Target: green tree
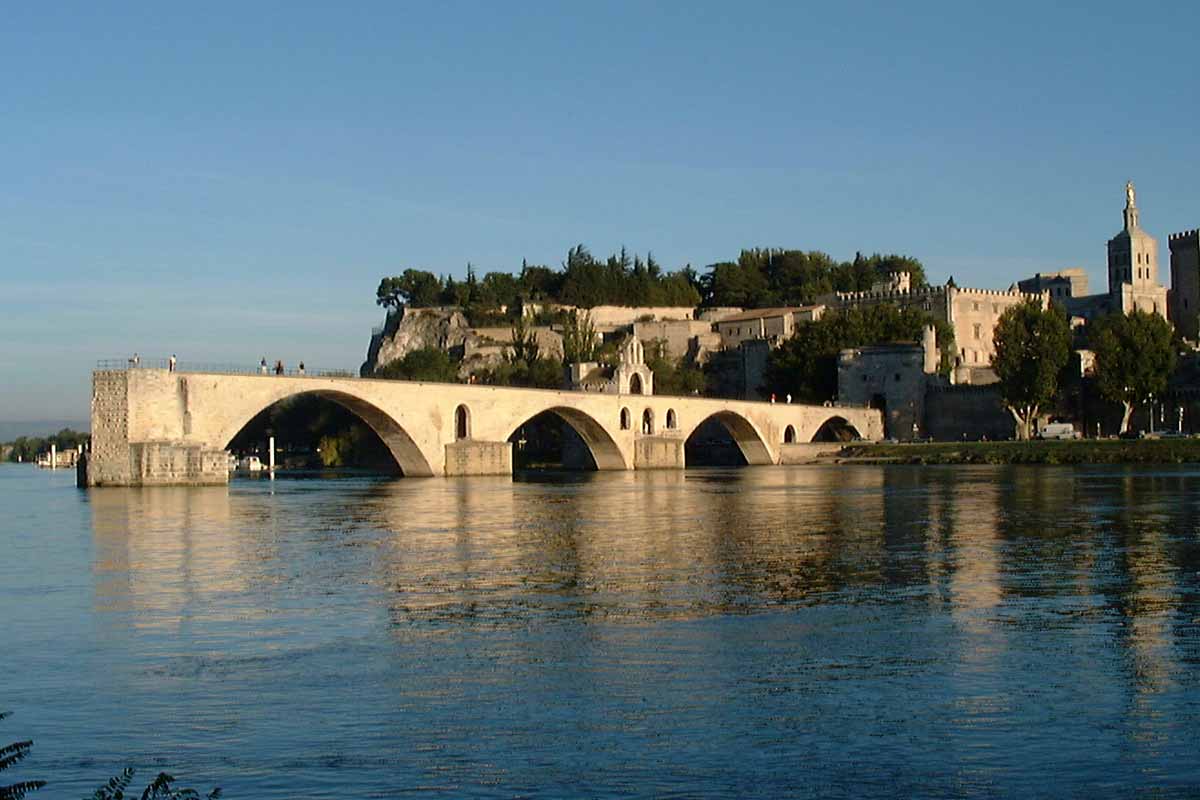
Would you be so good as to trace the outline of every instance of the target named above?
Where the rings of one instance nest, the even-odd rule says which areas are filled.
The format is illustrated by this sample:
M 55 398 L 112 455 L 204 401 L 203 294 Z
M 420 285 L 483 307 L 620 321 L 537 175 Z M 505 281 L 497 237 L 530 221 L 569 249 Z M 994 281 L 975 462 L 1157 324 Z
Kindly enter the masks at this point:
M 917 288 L 926 285 L 924 269 L 919 260 L 898 254 L 864 256 L 857 254 L 852 262 L 837 262 L 824 252 L 763 248 L 743 250 L 736 262 L 722 262 L 709 266 L 707 273 L 698 279 L 703 304 L 712 306 L 768 307 L 772 306 L 810 304 L 818 298 L 836 291 L 863 291 L 895 272 L 910 272 L 912 287 Z
M 883 343 L 906 342 L 921 342 L 925 326 L 934 325 L 941 352 L 941 370 L 949 371 L 954 351 L 953 330 L 947 323 L 915 307 L 898 307 L 892 303 L 827 312 L 820 320 L 798 322 L 792 337 L 770 353 L 768 358 L 764 390 L 782 397 L 790 394 L 797 400 L 808 402 L 822 402 L 835 399 L 838 393 L 837 378 L 837 357 L 842 349 Z
M 563 380 L 563 364 L 556 359 L 542 357 L 532 362 L 506 359 L 492 368 L 480 373 L 479 378 L 482 383 L 489 385 L 555 389 L 562 388 Z
M 581 315 L 573 309 L 568 316 L 564 327 L 563 334 L 564 363 L 589 362 L 595 360 L 597 348 L 595 327 L 590 314 L 586 312 Z
M 1095 353 L 1095 368 L 1097 388 L 1104 398 L 1121 404 L 1123 408 L 1121 432 L 1127 433 L 1134 408 L 1166 390 L 1176 359 L 1171 326 L 1159 315 L 1141 311 L 1135 311 L 1127 315 L 1115 313 L 1094 321 L 1089 332 L 1092 348 Z
M 8 444 L 11 448 L 6 459 L 13 462 L 33 462 L 40 453 L 48 452 L 53 444 L 60 451 L 77 448 L 90 441 L 90 435 L 67 428 L 64 428 L 57 433 L 47 437 L 31 437 L 25 436 L 19 437 Z
M 527 324 L 525 316 L 521 314 L 514 320 L 511 330 L 512 346 L 506 357 L 511 361 L 518 361 L 530 364 L 537 361 L 540 355 L 540 349 L 535 330 Z
M 386 308 L 397 308 L 402 304 L 417 307 L 435 306 L 441 297 L 443 290 L 442 282 L 433 274 L 422 270 L 406 269 L 402 275 L 383 278 L 377 290 L 377 304 Z
M 1017 423 L 1018 438 L 1026 440 L 1031 437 L 1033 424 L 1040 410 L 1052 401 L 1057 394 L 1059 376 L 1070 356 L 1070 329 L 1065 315 L 1054 306 L 1044 310 L 1036 301 L 1029 301 L 1006 309 L 998 321 L 994 333 L 995 354 L 991 365 L 999 377 L 1001 398 Z
M 653 394 L 662 395 L 686 396 L 703 392 L 705 388 L 705 375 L 700 369 L 685 363 L 684 359 L 675 359 L 670 357 L 666 347 L 666 341 L 657 340 L 645 349 L 647 353 L 646 363 L 654 374 Z
M 445 351 L 435 348 L 423 348 L 407 353 L 403 358 L 391 362 L 375 370 L 372 376 L 376 378 L 436 382 L 458 382 L 458 366 Z

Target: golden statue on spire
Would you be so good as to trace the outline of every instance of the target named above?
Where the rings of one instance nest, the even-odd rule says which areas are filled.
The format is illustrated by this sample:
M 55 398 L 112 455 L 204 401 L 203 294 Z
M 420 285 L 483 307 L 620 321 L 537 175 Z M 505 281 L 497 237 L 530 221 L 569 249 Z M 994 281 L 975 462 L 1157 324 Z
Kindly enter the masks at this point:
M 1127 181 L 1126 186 L 1127 207 L 1131 208 L 1135 206 L 1135 189 L 1132 181 Z

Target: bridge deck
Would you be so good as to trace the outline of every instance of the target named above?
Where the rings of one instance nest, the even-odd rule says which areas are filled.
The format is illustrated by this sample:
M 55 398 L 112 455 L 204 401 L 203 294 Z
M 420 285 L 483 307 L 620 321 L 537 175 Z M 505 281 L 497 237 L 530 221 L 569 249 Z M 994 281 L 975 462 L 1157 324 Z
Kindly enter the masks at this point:
M 545 411 L 557 414 L 577 431 L 600 469 L 683 468 L 683 442 L 704 422 L 715 418 L 727 428 L 751 464 L 783 464 L 832 420 L 851 427 L 867 440 L 881 438 L 881 413 L 871 409 L 684 396 L 614 394 L 472 384 L 423 382 L 364 378 L 327 370 L 286 375 L 241 369 L 203 369 L 211 365 L 179 363 L 173 370 L 156 362 L 107 362 L 94 374 L 93 429 L 95 440 L 93 461 L 108 464 L 108 482 L 146 483 L 158 471 L 170 483 L 183 474 L 212 471 L 208 466 L 249 420 L 273 404 L 296 395 L 316 394 L 338 402 L 362 418 L 383 440 L 406 475 L 511 473 L 510 438 L 520 426 Z

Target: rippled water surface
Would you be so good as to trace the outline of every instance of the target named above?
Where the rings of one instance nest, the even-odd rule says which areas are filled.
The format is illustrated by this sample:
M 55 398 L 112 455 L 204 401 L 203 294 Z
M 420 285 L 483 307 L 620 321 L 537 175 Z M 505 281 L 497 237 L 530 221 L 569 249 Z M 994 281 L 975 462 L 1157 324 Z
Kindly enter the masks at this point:
M 231 798 L 444 796 L 732 797 L 1009 796 L 1197 796 L 1200 778 L 1200 471 L 1194 469 L 810 467 L 457 480 L 249 480 L 214 489 L 75 490 L 71 474 L 0 465 L 0 707 L 16 713 L 0 725 L 0 742 L 34 738 L 33 756 L 3 777 L 50 779 L 46 796 L 79 797 L 128 764 L 144 778 L 165 768 L 200 789 L 220 784 Z

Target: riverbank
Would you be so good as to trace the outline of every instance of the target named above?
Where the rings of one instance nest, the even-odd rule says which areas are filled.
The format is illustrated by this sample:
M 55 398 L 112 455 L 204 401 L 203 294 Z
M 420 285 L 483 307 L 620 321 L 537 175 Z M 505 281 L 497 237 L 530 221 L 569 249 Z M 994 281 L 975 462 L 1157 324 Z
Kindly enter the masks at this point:
M 895 444 L 865 443 L 849 445 L 840 451 L 836 461 L 843 463 L 885 464 L 1170 464 L 1200 462 L 1200 439 L 1184 438 L 1134 440 L 1114 439 L 1109 440 L 968 442 L 900 443 Z

